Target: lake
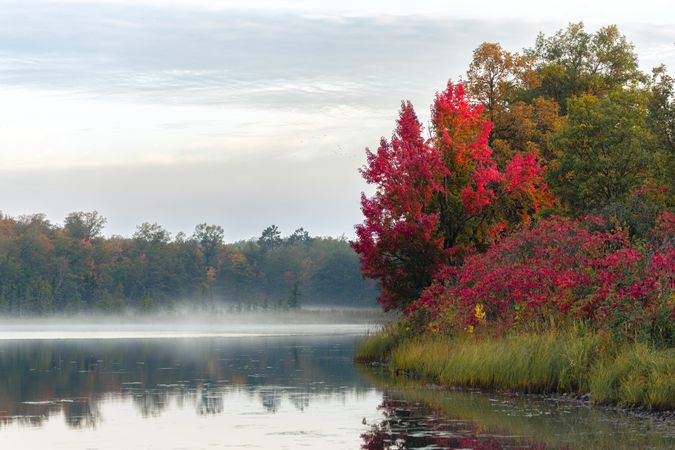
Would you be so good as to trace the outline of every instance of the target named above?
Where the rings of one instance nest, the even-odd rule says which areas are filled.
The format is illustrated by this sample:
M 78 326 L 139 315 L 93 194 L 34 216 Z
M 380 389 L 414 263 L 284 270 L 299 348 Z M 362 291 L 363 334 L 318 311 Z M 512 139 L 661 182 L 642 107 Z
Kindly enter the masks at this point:
M 0 326 L 0 449 L 217 449 L 221 448 L 308 449 L 565 448 L 675 448 L 674 423 L 589 407 L 572 401 L 438 389 L 391 377 L 379 369 L 354 366 L 352 361 L 355 345 L 368 329 L 363 325 L 317 324 L 253 325 L 201 328 L 163 325 L 138 327 L 114 325 L 62 327 L 53 325 L 30 327 L 19 325 Z

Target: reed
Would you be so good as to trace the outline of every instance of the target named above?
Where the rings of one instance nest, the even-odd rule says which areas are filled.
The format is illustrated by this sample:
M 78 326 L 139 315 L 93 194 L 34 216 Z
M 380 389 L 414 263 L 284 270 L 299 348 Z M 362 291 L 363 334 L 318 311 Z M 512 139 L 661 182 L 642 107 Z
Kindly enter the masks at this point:
M 391 352 L 404 337 L 401 327 L 398 323 L 391 323 L 375 334 L 370 335 L 360 342 L 355 351 L 355 361 L 360 363 L 383 362 L 389 358 Z
M 593 403 L 657 409 L 675 410 L 675 348 L 657 349 L 644 344 L 618 344 L 605 336 L 574 330 L 568 332 L 516 335 L 499 338 L 468 336 L 463 337 L 431 336 L 404 337 L 389 329 L 380 335 L 370 336 L 357 351 L 357 360 L 386 359 L 392 371 L 411 375 L 441 385 L 542 394 L 567 393 L 578 395 L 590 394 Z

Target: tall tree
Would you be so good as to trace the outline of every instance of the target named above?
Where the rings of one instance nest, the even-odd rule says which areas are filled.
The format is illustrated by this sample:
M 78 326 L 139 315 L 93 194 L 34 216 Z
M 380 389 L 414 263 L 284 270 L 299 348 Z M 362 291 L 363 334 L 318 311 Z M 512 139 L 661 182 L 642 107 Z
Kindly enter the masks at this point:
M 617 87 L 640 81 L 646 81 L 644 75 L 639 71 L 637 56 L 632 45 L 615 25 L 603 27 L 593 34 L 586 32 L 583 22 L 569 24 L 567 28 L 550 37 L 540 34 L 534 48 L 527 50 L 527 54 L 538 58 L 537 69 L 541 78 L 541 84 L 537 95 L 552 98 L 560 105 L 562 112 L 566 113 L 568 99 L 585 93 L 598 96 L 602 96 Z
M 258 240 L 258 244 L 263 252 L 279 247 L 282 243 L 281 233 L 279 229 L 276 225 L 271 225 L 263 230 Z
M 361 170 L 366 182 L 376 185 L 376 193 L 370 199 L 363 194 L 361 199 L 364 223 L 356 226 L 357 240 L 351 244 L 359 255 L 363 274 L 380 282 L 382 293 L 379 299 L 385 309 L 406 309 L 445 267 L 459 263 L 466 252 L 484 248 L 494 235 L 525 220 L 551 199 L 543 180 L 543 168 L 539 166 L 536 154 L 517 155 L 505 167 L 508 178 L 498 170 L 487 144 L 491 123 L 482 117 L 483 107 L 473 105 L 467 98 L 462 84 L 449 83 L 447 90 L 437 94 L 432 111 L 433 138 L 428 141 L 422 138 L 422 127 L 410 103 L 403 103 L 396 129 L 390 142 L 383 138 L 376 153 L 367 150 L 367 166 Z
M 653 136 L 657 162 L 655 178 L 668 189 L 669 207 L 675 207 L 675 143 L 675 79 L 669 75 L 665 66 L 661 65 L 653 70 L 650 86 L 650 96 L 648 104 L 648 126 Z
M 196 226 L 193 238 L 198 244 L 203 253 L 206 267 L 216 267 L 218 254 L 224 238 L 224 232 L 223 228 L 217 225 L 210 225 L 203 223 Z
M 351 243 L 360 257 L 362 270 L 365 276 L 379 281 L 382 289 L 379 300 L 385 309 L 404 308 L 422 292 L 432 281 L 435 273 L 443 264 L 443 237 L 439 230 L 439 212 L 432 206 L 434 195 L 443 191 L 443 179 L 449 173 L 443 161 L 443 154 L 422 138 L 422 127 L 410 102 L 403 102 L 396 129 L 390 142 L 382 138 L 376 153 L 366 149 L 368 165 L 360 171 L 367 182 L 378 187 L 371 199 L 362 194 L 361 201 L 364 223 L 356 226 L 357 241 Z
M 482 104 L 489 120 L 494 123 L 496 117 L 508 104 L 513 98 L 515 91 L 537 83 L 538 76 L 534 70 L 535 56 L 524 56 L 504 50 L 499 43 L 485 42 L 474 50 L 472 61 L 467 72 L 467 87 L 472 96 Z
M 553 138 L 553 145 L 558 148 L 561 155 L 558 166 L 550 173 L 555 191 L 573 212 L 579 214 L 608 205 L 613 202 L 625 200 L 634 189 L 642 185 L 649 176 L 652 170 L 653 152 L 649 147 L 650 137 L 647 125 L 647 97 L 643 91 L 622 89 L 617 89 L 602 99 L 588 94 L 573 98 L 569 102 L 567 125 Z
M 485 117 L 494 124 L 488 140 L 499 168 L 503 170 L 507 161 L 518 152 L 526 151 L 539 153 L 545 161 L 550 161 L 553 157 L 547 144 L 549 136 L 560 126 L 559 106 L 554 100 L 538 96 L 532 97 L 531 93 L 541 86 L 541 77 L 535 66 L 536 58 L 535 54 L 523 55 L 506 51 L 497 43 L 484 42 L 474 51 L 472 61 L 467 72 L 467 87 L 471 98 L 483 105 Z
M 157 223 L 144 222 L 141 225 L 137 226 L 137 231 L 134 233 L 133 238 L 139 241 L 150 243 L 158 243 L 165 244 L 169 242 L 171 238 L 171 233 Z
M 106 218 L 99 215 L 97 211 L 87 212 L 83 212 L 71 212 L 65 219 L 64 224 L 64 228 L 68 235 L 76 239 L 80 239 L 89 241 L 98 237 L 100 237 L 102 230 L 107 222 Z

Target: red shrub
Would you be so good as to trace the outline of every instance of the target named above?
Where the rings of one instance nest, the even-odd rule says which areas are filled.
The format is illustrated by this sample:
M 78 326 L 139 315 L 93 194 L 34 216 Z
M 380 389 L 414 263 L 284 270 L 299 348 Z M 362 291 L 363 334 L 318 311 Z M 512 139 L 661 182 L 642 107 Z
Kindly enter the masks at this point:
M 512 328 L 526 328 L 544 324 L 551 320 L 560 321 L 570 318 L 582 319 L 597 328 L 617 328 L 629 334 L 643 327 L 666 310 L 667 320 L 675 319 L 672 291 L 675 287 L 675 251 L 672 240 L 672 232 L 661 232 L 661 239 L 648 247 L 639 247 L 629 241 L 627 233 L 619 229 L 609 229 L 601 218 L 588 217 L 578 220 L 554 218 L 543 221 L 531 229 L 516 233 L 498 242 L 486 252 L 468 257 L 463 266 L 449 270 L 424 293 L 419 302 L 407 311 L 412 312 L 422 307 L 437 317 L 435 324 L 473 330 L 479 326 L 498 332 Z

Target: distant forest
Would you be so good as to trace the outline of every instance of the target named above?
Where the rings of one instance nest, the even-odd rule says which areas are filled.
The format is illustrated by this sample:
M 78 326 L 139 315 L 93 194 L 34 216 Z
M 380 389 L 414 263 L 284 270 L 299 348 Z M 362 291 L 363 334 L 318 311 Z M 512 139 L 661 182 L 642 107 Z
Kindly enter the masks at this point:
M 302 227 L 284 238 L 274 224 L 265 229 L 259 238 L 230 244 L 223 243 L 224 229 L 218 225 L 198 224 L 191 237 L 181 232 L 174 237 L 159 224 L 143 223 L 131 238 L 118 236 L 104 237 L 102 233 L 106 219 L 94 211 L 69 213 L 62 226 L 50 223 L 42 213 L 14 218 L 0 214 L 0 314 L 20 315 L 88 311 L 151 310 L 179 305 L 206 308 L 221 305 L 237 310 L 255 310 L 295 308 L 305 305 L 348 306 L 374 306 L 378 291 L 376 283 L 362 278 L 357 256 L 345 238 L 311 237 Z

